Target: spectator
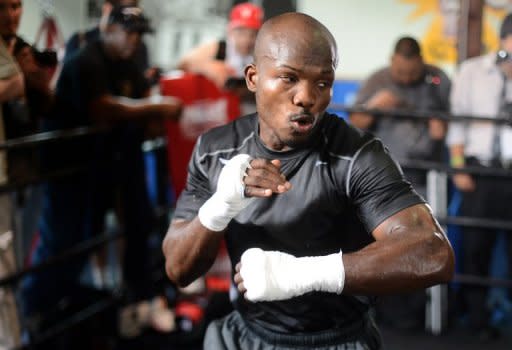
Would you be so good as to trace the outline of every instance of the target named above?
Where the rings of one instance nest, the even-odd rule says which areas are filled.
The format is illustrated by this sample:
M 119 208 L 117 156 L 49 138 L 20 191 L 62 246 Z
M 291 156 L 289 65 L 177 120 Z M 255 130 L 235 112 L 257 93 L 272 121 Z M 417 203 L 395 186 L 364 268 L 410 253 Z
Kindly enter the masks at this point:
M 150 118 L 179 119 L 182 103 L 170 97 L 160 97 L 158 102 L 148 97 L 149 86 L 140 68 L 132 59 L 142 35 L 151 29 L 140 8 L 131 6 L 118 6 L 110 13 L 108 22 L 98 41 L 92 42 L 65 63 L 57 85 L 54 117 L 46 122 L 47 129 L 60 129 L 80 126 L 109 125 L 112 129 L 104 134 L 55 146 L 49 149 L 44 160 L 47 167 L 79 165 L 89 170 L 65 179 L 50 181 L 45 185 L 45 201 L 40 226 L 40 239 L 33 255 L 33 262 L 37 263 L 60 253 L 82 241 L 90 238 L 102 230 L 106 211 L 114 207 L 126 238 L 123 275 L 130 302 L 152 297 L 150 277 L 146 270 L 147 257 L 147 237 L 153 223 L 151 209 L 147 195 L 141 146 L 144 122 Z M 79 274 L 84 262 L 73 260 L 64 266 L 36 274 L 24 281 L 25 314 L 44 313 L 60 299 L 75 295 Z
M 414 111 L 449 111 L 449 97 L 450 81 L 446 74 L 438 68 L 424 63 L 418 42 L 410 37 L 403 37 L 396 42 L 389 67 L 383 68 L 372 74 L 364 83 L 356 98 L 356 104 L 372 109 L 402 109 Z M 350 116 L 351 122 L 357 127 L 367 130 L 372 130 L 377 135 L 399 160 L 424 160 L 441 161 L 446 150 L 444 141 L 446 130 L 445 123 L 437 119 L 430 119 L 424 122 L 416 120 L 407 120 L 395 118 L 381 118 L 377 120 L 371 115 L 359 113 L 355 113 Z M 425 194 L 425 176 L 423 171 L 406 171 L 406 176 L 421 194 Z
M 207 271 L 213 262 L 221 241 L 225 238 L 233 268 L 232 275 L 237 288 L 231 293 L 236 311 L 209 325 L 204 342 L 204 349 L 381 349 L 380 339 L 370 312 L 372 296 L 424 287 L 450 279 L 453 269 L 453 253 L 449 243 L 422 198 L 415 193 L 381 142 L 326 111 L 330 101 L 338 57 L 335 39 L 325 26 L 310 16 L 298 13 L 289 13 L 272 18 L 263 25 L 256 40 L 254 62 L 245 70 L 248 87 L 256 94 L 258 111 L 203 134 L 197 144 L 189 166 L 187 186 L 180 196 L 171 226 L 163 243 L 168 277 L 180 285 L 186 285 Z
M 453 114 L 473 115 L 493 117 L 502 116 L 510 117 L 512 97 L 512 16 L 510 13 L 502 22 L 500 33 L 500 47 L 499 51 L 466 60 L 461 65 L 455 77 L 451 97 L 451 109 Z M 512 141 L 509 127 L 498 124 L 475 122 L 453 122 L 450 126 L 447 141 L 450 149 L 451 163 L 454 167 L 474 166 L 479 167 L 510 168 Z M 462 193 L 461 215 L 465 216 L 498 220 L 511 220 L 512 210 L 509 204 L 512 200 L 512 181 L 508 178 L 476 176 L 464 173 L 458 173 L 452 177 L 455 185 Z M 484 229 L 473 227 L 463 227 L 463 270 L 469 275 L 488 276 L 491 256 L 497 234 L 495 230 Z M 486 302 L 488 288 L 477 285 L 465 285 L 463 291 L 464 298 L 468 309 L 469 322 L 471 329 L 483 339 L 493 338 L 499 334 L 490 324 L 490 311 Z M 512 239 L 507 235 L 507 247 L 509 259 L 509 273 L 511 273 Z
M 96 41 L 100 38 L 100 33 L 107 27 L 109 15 L 114 6 L 138 6 L 138 0 L 105 0 L 102 7 L 101 17 L 99 21 L 98 25 L 86 31 L 80 31 L 73 34 L 66 43 L 64 61 L 65 62 L 78 50 L 84 48 L 89 43 Z M 155 67 L 150 67 L 149 60 L 148 50 L 145 42 L 141 40 L 135 51 L 132 59 L 136 62 L 138 66 L 144 73 L 151 85 L 155 84 L 158 80 L 159 76 L 159 69 Z
M 5 133 L 7 138 L 12 138 L 30 135 L 40 130 L 40 120 L 43 114 L 48 113 L 52 102 L 52 93 L 49 88 L 50 78 L 47 68 L 57 65 L 56 55 L 49 52 L 41 52 L 32 47 L 21 38 L 17 33 L 23 9 L 21 0 L 1 0 L 0 5 L 2 12 L 1 35 L 11 55 L 15 57 L 22 71 L 25 85 L 25 94 L 17 99 L 12 99 L 7 103 L 3 107 Z M 22 151 L 12 151 L 8 153 L 9 171 L 12 178 L 21 178 L 33 173 L 36 169 L 34 156 Z
M 0 39 L 0 144 L 5 143 L 4 122 L 2 111 L 4 103 L 10 100 L 20 98 L 24 93 L 23 76 L 13 57 L 11 56 L 6 47 L 2 36 Z M 13 215 L 9 194 L 0 192 L 0 241 L 3 242 L 0 248 L 0 278 L 3 278 L 10 274 L 16 272 L 16 262 L 14 258 L 13 237 L 13 227 L 12 229 Z M 0 343 L 12 348 L 19 345 L 20 335 L 18 316 L 15 298 L 12 289 L 8 287 L 0 287 Z M 8 180 L 7 163 L 5 151 L 0 150 L 0 186 L 5 184 Z M 0 0 L 0 27 L 4 29 L 7 8 L 8 4 Z
M 258 6 L 251 3 L 242 3 L 233 7 L 230 13 L 226 39 L 205 44 L 194 49 L 183 57 L 179 63 L 177 68 L 187 71 L 201 74 L 213 81 L 221 89 L 230 89 L 237 92 L 242 97 L 242 114 L 252 113 L 255 109 L 253 94 L 248 91 L 245 83 L 244 72 L 246 66 L 252 63 L 255 39 L 263 20 L 263 10 Z
M 424 63 L 418 42 L 412 37 L 402 37 L 396 42 L 390 65 L 375 72 L 365 81 L 356 98 L 356 104 L 372 109 L 398 109 L 416 111 L 449 111 L 449 98 L 450 80 L 439 68 Z M 399 161 L 418 160 L 442 161 L 447 150 L 444 141 L 446 130 L 445 122 L 433 118 L 425 121 L 400 119 L 391 117 L 379 118 L 363 113 L 353 113 L 350 117 L 351 122 L 358 127 L 371 130 L 381 139 Z M 422 291 L 404 295 L 382 297 L 377 309 L 382 322 L 401 329 L 421 329 L 425 318 L 424 314 L 426 299 L 426 294 Z M 405 169 L 403 173 L 421 195 L 426 196 L 426 171 Z

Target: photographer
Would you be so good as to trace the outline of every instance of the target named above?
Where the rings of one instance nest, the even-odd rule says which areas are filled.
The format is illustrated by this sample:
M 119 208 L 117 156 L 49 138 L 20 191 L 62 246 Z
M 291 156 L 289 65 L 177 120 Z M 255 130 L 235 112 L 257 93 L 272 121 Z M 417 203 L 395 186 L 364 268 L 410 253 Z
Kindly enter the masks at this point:
M 498 117 L 511 113 L 506 111 L 512 100 L 512 13 L 503 20 L 500 32 L 500 51 L 469 59 L 462 63 L 453 83 L 451 98 L 451 110 L 453 114 L 474 115 Z M 453 167 L 474 166 L 496 168 L 510 168 L 512 141 L 510 134 L 510 127 L 492 123 L 470 122 L 452 122 L 447 137 Z M 506 204 L 512 200 L 512 181 L 508 178 L 478 177 L 463 173 L 453 175 L 453 183 L 462 193 L 463 198 L 459 213 L 464 216 L 501 220 L 509 220 L 512 216 L 512 207 Z M 497 232 L 480 228 L 464 227 L 463 242 L 464 255 L 463 260 L 464 273 L 483 276 L 488 274 L 492 251 L 496 240 Z M 486 302 L 488 287 L 467 285 L 463 292 L 468 309 L 469 323 L 473 332 L 483 340 L 488 340 L 500 335 L 490 324 L 490 312 Z M 511 270 L 512 242 L 508 234 L 509 273 Z
M 263 9 L 256 5 L 246 2 L 234 6 L 231 11 L 228 24 L 226 40 L 217 41 L 205 44 L 195 48 L 184 56 L 178 64 L 178 69 L 203 75 L 214 82 L 219 89 L 226 89 L 237 93 L 241 99 L 241 115 L 255 112 L 254 95 L 247 89 L 244 76 L 244 68 L 253 61 L 253 53 L 256 36 L 263 21 Z
M 4 122 L 2 110 L 3 104 L 24 94 L 23 78 L 18 66 L 13 58 L 7 50 L 2 38 L 0 38 L 0 144 L 5 141 L 4 130 Z M 12 209 L 10 197 L 8 193 L 0 193 L 0 241 L 4 243 L 0 248 L 0 279 L 16 271 L 16 265 L 14 259 L 13 234 L 12 231 Z M 0 287 L 0 297 L 0 343 L 9 346 L 16 346 L 19 342 L 20 336 L 16 304 L 14 294 L 12 289 L 8 287 Z M 6 153 L 0 150 L 0 185 L 5 184 L 8 179 L 7 174 Z
M 25 88 L 24 94 L 15 99 L 11 99 L 3 105 L 3 113 L 5 132 L 5 137 L 8 139 L 26 136 L 40 131 L 40 122 L 43 117 L 47 117 L 53 101 L 52 93 L 50 89 L 51 69 L 57 65 L 57 58 L 55 52 L 40 52 L 27 43 L 24 39 L 17 35 L 23 8 L 22 0 L 0 0 L 0 20 L 1 35 L 10 55 L 15 58 L 23 77 Z M 9 177 L 18 179 L 34 172 L 36 165 L 33 155 L 20 151 L 9 151 L 8 156 L 9 168 Z

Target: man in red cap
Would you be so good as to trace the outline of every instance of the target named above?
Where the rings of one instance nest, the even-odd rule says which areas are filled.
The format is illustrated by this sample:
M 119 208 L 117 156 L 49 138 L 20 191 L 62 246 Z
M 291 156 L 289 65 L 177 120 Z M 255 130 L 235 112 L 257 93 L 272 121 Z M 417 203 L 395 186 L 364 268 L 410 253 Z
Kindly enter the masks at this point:
M 214 81 L 219 88 L 223 88 L 234 89 L 240 92 L 241 97 L 247 96 L 248 91 L 245 85 L 244 70 L 246 66 L 252 63 L 254 46 L 257 33 L 262 24 L 264 15 L 262 8 L 249 2 L 239 4 L 233 7 L 230 13 L 226 39 L 205 44 L 194 49 L 183 57 L 179 63 L 177 68 L 187 71 L 201 74 Z M 254 104 L 250 104 L 248 108 L 242 108 L 242 114 L 253 113 L 255 109 Z M 247 109 L 252 107 L 252 110 Z

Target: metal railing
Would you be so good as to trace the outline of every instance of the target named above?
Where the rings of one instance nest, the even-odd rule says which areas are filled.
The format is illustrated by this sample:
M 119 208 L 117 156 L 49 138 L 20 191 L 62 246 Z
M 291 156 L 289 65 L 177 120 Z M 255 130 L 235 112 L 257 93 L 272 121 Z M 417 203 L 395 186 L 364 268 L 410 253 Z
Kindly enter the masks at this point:
M 415 160 L 401 161 L 402 168 L 427 171 L 427 198 L 436 216 L 443 225 L 450 224 L 497 229 L 512 230 L 512 221 L 491 220 L 480 218 L 454 217 L 447 216 L 447 175 L 459 172 L 463 172 L 481 176 L 512 177 L 512 171 L 503 169 L 474 167 L 454 168 L 442 163 Z M 38 272 L 90 253 L 109 242 L 119 239 L 122 235 L 102 235 L 81 243 L 70 249 L 37 265 L 26 268 L 0 279 L 0 286 L 14 285 L 26 275 Z M 56 143 L 97 134 L 108 130 L 100 127 L 83 127 L 72 129 L 40 133 L 0 143 L 0 150 L 9 150 L 36 147 L 49 143 Z M 378 117 L 387 116 L 397 118 L 423 120 L 434 117 L 445 120 L 470 121 L 483 121 L 511 125 L 510 118 L 498 118 L 467 116 L 454 116 L 447 113 L 432 111 L 427 112 L 394 110 L 372 110 L 331 104 L 330 109 L 348 112 L 361 112 L 370 113 Z M 434 334 L 438 334 L 446 327 L 447 311 L 447 293 L 446 286 L 436 286 L 428 289 L 427 317 L 426 324 L 428 329 Z M 15 180 L 0 186 L 0 192 L 11 191 L 54 178 L 67 176 L 86 169 L 82 167 L 57 170 L 51 173 L 35 175 L 30 178 Z M 454 277 L 454 282 L 496 286 L 512 288 L 512 281 L 459 274 Z M 101 304 L 99 308 L 93 308 L 83 314 L 88 315 L 104 308 Z M 51 337 L 50 333 L 40 336 L 39 340 Z
M 453 168 L 447 164 L 420 160 L 399 160 L 403 169 L 427 171 L 427 200 L 431 206 L 435 217 L 444 225 L 451 224 L 456 225 L 508 231 L 512 230 L 512 221 L 454 216 L 447 216 L 448 200 L 448 192 L 447 187 L 448 175 L 459 173 L 466 173 L 476 176 L 507 178 L 512 178 L 512 170 L 500 168 L 482 167 L 473 167 Z M 494 116 L 454 115 L 440 111 L 422 111 L 398 109 L 383 110 L 379 109 L 368 109 L 363 107 L 331 104 L 329 110 L 351 113 L 365 113 L 370 114 L 378 118 L 387 117 L 423 122 L 431 118 L 441 119 L 446 121 L 467 122 L 485 122 L 503 125 L 512 125 L 512 116 Z M 439 334 L 447 327 L 448 313 L 448 293 L 446 285 L 437 285 L 427 289 L 426 319 L 425 324 L 427 329 L 434 334 Z M 454 282 L 498 287 L 512 288 L 512 280 L 506 280 L 463 274 L 456 274 L 453 279 Z

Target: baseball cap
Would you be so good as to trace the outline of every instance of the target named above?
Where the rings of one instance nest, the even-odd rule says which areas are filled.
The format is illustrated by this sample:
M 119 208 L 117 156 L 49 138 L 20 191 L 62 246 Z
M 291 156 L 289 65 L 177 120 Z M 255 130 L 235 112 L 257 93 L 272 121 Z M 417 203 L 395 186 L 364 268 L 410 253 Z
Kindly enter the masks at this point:
M 501 25 L 500 32 L 500 38 L 503 39 L 507 36 L 510 35 L 512 35 L 512 13 L 510 14 L 508 14 L 504 19 Z
M 261 27 L 263 20 L 263 9 L 260 7 L 251 3 L 242 3 L 233 7 L 230 13 L 229 28 L 234 28 L 243 27 L 257 30 Z
M 110 13 L 108 23 L 111 24 L 117 23 L 122 25 L 126 30 L 134 32 L 145 33 L 150 33 L 154 32 L 153 28 L 151 27 L 148 19 L 144 16 L 141 8 L 136 6 L 115 6 Z

